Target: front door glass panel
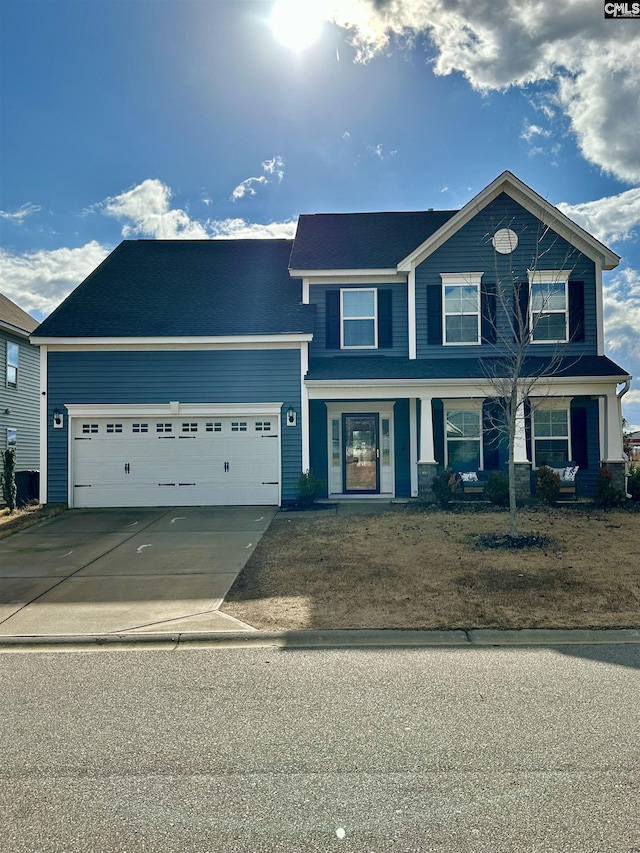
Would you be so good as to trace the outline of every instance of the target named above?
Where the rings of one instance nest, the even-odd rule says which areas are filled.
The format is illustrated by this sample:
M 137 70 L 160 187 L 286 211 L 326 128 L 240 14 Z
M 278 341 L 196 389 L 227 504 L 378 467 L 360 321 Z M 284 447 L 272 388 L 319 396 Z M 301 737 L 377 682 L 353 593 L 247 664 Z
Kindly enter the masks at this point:
M 378 415 L 343 415 L 344 454 L 344 492 L 379 492 L 378 471 L 379 460 L 378 437 Z

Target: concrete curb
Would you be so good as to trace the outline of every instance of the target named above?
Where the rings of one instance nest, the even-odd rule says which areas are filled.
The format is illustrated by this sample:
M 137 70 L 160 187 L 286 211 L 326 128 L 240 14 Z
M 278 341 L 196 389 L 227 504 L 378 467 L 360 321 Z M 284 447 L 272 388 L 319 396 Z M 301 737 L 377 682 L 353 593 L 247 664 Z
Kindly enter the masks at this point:
M 640 628 L 618 629 L 535 629 L 509 630 L 480 629 L 439 631 L 358 629 L 342 630 L 274 632 L 189 632 L 86 635 L 16 636 L 0 637 L 0 653 L 24 651 L 87 651 L 129 649 L 173 650 L 203 648 L 277 648 L 282 649 L 355 648 L 503 647 L 580 645 L 640 644 Z

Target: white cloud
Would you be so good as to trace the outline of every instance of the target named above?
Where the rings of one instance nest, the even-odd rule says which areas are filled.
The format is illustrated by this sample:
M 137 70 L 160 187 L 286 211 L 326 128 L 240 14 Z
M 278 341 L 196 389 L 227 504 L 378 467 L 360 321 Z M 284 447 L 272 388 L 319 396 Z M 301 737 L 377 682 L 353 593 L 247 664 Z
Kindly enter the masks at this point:
M 239 218 L 220 220 L 209 219 L 201 220 L 193 219 L 182 209 L 172 209 L 170 205 L 172 194 L 170 187 L 157 179 L 148 179 L 121 194 L 107 199 L 89 209 L 123 221 L 122 234 L 125 238 L 137 235 L 159 239 L 213 239 L 223 237 L 239 239 L 243 238 L 292 237 L 295 232 L 295 220 L 267 223 L 251 223 Z
M 250 223 L 240 218 L 232 218 L 209 223 L 212 236 L 216 238 L 245 239 L 290 239 L 294 237 L 297 225 L 297 219 L 280 222 L 275 222 L 264 224 Z
M 40 251 L 18 254 L 0 249 L 0 291 L 25 310 L 41 318 L 49 313 L 85 278 L 103 261 L 110 249 L 94 240 L 84 246 L 74 249 L 62 248 L 50 251 Z
M 41 206 L 30 203 L 24 203 L 17 211 L 11 212 L 0 210 L 0 218 L 2 218 L 20 225 L 29 216 L 41 210 Z
M 280 183 L 284 176 L 284 162 L 283 158 L 279 156 L 276 156 L 271 159 L 263 162 L 261 167 L 266 174 L 274 175 Z
M 475 89 L 485 92 L 546 81 L 556 83 L 549 103 L 566 113 L 584 158 L 629 183 L 640 179 L 640 146 L 636 137 L 640 121 L 640 100 L 637 94 L 637 81 L 640 77 L 640 31 L 630 23 L 616 25 L 604 20 L 601 0 L 567 0 L 563 5 L 554 0 L 438 0 L 327 0 L 327 16 L 340 25 L 349 28 L 359 61 L 366 61 L 389 45 L 390 35 L 402 35 L 411 44 L 415 33 L 427 33 L 437 51 L 433 66 L 435 74 L 447 75 L 457 71 L 463 74 Z
M 605 283 L 604 288 L 605 343 L 608 349 L 626 354 L 630 357 L 637 359 L 639 354 L 640 328 L 640 272 L 630 268 L 621 269 L 610 281 Z
M 265 175 L 273 176 L 280 183 L 284 177 L 284 159 L 276 154 L 273 158 L 263 161 L 261 165 L 263 175 L 256 177 L 251 177 L 244 180 L 236 186 L 231 195 L 231 200 L 236 201 L 248 196 L 252 197 L 256 195 L 256 185 L 265 185 L 272 182 Z
M 560 210 L 605 244 L 630 239 L 636 236 L 635 228 L 640 224 L 640 186 L 613 196 L 606 197 L 593 201 L 572 205 L 563 202 L 556 205 Z
M 246 196 L 256 196 L 256 190 L 254 184 L 268 184 L 269 182 L 267 178 L 263 176 L 251 177 L 241 182 L 232 192 L 231 199 L 235 201 L 243 198 Z
M 384 150 L 381 144 L 374 145 L 376 146 L 367 145 L 367 151 L 374 156 L 381 160 L 388 159 L 395 156 L 398 152 L 394 149 L 388 150 Z
M 529 143 L 535 137 L 549 137 L 551 134 L 551 130 L 541 128 L 540 126 L 526 122 L 520 137 Z
M 181 209 L 172 209 L 170 204 L 172 193 L 167 185 L 156 179 L 147 179 L 138 185 L 89 208 L 87 212 L 100 213 L 122 222 L 121 232 L 124 237 L 139 236 L 161 239 L 273 239 L 280 238 L 291 239 L 295 234 L 297 219 L 267 223 L 252 223 L 240 218 L 198 221 L 190 218 L 187 212 Z M 29 252 L 20 254 L 0 249 L 0 291 L 40 320 L 48 314 L 105 259 L 112 247 L 92 241 L 79 248 Z
M 180 209 L 171 209 L 170 202 L 172 195 L 171 189 L 167 185 L 156 179 L 147 179 L 140 184 L 116 196 L 108 198 L 91 209 L 125 222 L 122 228 L 122 237 L 144 236 L 159 239 L 205 239 L 209 236 L 205 228 L 201 223 L 191 219 L 185 211 Z

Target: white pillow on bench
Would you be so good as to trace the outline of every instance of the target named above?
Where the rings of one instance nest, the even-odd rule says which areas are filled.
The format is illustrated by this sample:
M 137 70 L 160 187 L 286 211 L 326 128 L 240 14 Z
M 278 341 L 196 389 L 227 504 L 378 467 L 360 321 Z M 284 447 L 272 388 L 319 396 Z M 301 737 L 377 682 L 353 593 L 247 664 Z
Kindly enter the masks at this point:
M 551 469 L 559 476 L 562 483 L 574 483 L 577 474 L 579 470 L 579 466 L 568 466 L 563 468 L 553 468 Z

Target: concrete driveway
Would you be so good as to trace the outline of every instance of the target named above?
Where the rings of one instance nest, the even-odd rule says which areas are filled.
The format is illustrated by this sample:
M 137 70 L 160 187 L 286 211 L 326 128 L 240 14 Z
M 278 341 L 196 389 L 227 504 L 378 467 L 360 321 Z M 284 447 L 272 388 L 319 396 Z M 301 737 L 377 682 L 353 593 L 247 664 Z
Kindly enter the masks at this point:
M 73 510 L 0 541 L 0 636 L 25 636 L 194 631 L 253 631 L 251 627 L 218 612 L 221 602 L 275 515 L 276 507 L 167 507 L 85 510 Z

